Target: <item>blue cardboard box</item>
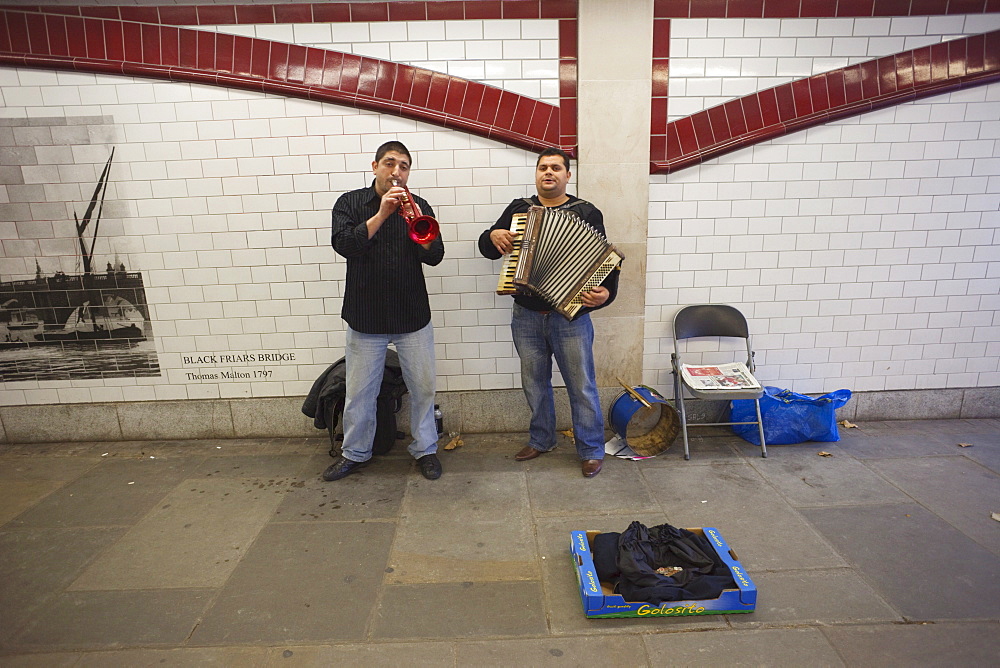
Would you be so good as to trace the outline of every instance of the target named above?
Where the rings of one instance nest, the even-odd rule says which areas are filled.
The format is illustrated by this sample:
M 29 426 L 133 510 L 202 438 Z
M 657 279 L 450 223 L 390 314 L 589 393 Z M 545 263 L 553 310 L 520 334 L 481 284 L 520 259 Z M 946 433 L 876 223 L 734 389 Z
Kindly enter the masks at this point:
M 599 582 L 592 554 L 592 540 L 600 531 L 571 531 L 571 551 L 578 579 L 584 611 L 587 617 L 596 618 L 627 617 L 673 617 L 721 614 L 748 613 L 755 609 L 757 590 L 735 553 L 731 550 L 718 529 L 711 527 L 687 529 L 692 532 L 705 536 L 723 562 L 729 567 L 738 588 L 725 590 L 715 599 L 666 602 L 658 606 L 645 602 L 626 602 L 621 595 L 614 594 L 610 585 Z

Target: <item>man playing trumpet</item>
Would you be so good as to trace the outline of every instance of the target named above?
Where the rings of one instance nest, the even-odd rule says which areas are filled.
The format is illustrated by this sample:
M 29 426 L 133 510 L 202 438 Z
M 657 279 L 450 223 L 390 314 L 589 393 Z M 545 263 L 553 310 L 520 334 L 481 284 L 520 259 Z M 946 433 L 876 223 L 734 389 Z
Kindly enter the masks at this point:
M 416 204 L 418 212 L 433 220 L 433 211 L 429 203 L 405 189 L 412 161 L 409 150 L 400 142 L 390 141 L 379 147 L 371 166 L 375 178 L 369 187 L 341 194 L 332 211 L 332 247 L 348 261 L 341 317 L 347 322 L 346 369 L 346 398 L 343 416 L 344 434 L 342 453 L 323 474 L 325 481 L 339 480 L 365 466 L 371 458 L 376 425 L 376 398 L 380 390 L 387 346 L 394 343 L 411 400 L 410 426 L 413 439 L 408 449 L 425 477 L 432 480 L 441 476 L 441 466 L 436 454 L 438 437 L 434 419 L 435 371 L 434 339 L 428 295 L 421 265 L 439 265 L 445 253 L 440 235 L 419 244 L 411 238 L 410 227 L 400 210 L 401 204 Z

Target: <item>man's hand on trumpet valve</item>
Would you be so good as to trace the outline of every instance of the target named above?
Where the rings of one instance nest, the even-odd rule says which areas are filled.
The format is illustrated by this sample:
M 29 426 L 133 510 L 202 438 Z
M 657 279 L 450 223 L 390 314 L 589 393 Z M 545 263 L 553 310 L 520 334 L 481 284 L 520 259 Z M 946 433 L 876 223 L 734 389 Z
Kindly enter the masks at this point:
M 380 213 L 384 219 L 398 210 L 402 199 L 405 194 L 405 190 L 400 186 L 394 184 L 389 189 L 381 198 L 379 214 Z

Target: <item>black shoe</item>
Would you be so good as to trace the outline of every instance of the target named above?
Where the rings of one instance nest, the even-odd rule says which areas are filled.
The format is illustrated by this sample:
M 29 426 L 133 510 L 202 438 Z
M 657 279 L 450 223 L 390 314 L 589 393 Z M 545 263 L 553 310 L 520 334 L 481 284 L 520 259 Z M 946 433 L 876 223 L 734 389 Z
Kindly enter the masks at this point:
M 325 481 L 334 481 L 345 477 L 357 471 L 366 466 L 370 462 L 356 462 L 348 459 L 342 456 L 338 456 L 333 463 L 323 472 L 322 477 Z
M 435 454 L 429 454 L 417 459 L 418 464 L 421 472 L 424 477 L 429 480 L 435 480 L 441 477 L 442 471 L 441 463 Z

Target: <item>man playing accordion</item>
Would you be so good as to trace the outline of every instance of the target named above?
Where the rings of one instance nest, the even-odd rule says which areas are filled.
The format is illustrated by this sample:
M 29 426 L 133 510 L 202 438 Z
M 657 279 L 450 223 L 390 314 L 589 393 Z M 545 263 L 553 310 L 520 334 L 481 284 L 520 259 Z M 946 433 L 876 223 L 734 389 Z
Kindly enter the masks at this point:
M 574 438 L 584 477 L 593 477 L 600 472 L 604 456 L 604 420 L 597 389 L 593 349 L 594 331 L 589 312 L 610 304 L 616 296 L 619 271 L 614 270 L 598 285 L 579 294 L 583 307 L 569 320 L 555 311 L 550 303 L 527 291 L 515 293 L 511 325 L 513 340 L 521 362 L 522 385 L 531 413 L 528 444 L 515 454 L 516 461 L 532 460 L 556 446 L 556 420 L 552 381 L 552 360 L 554 356 L 566 385 L 570 404 Z M 494 225 L 481 234 L 478 243 L 481 255 L 494 260 L 515 250 L 519 242 L 518 235 L 511 232 L 512 220 L 516 214 L 525 214 L 533 205 L 572 212 L 602 236 L 606 237 L 602 212 L 592 204 L 566 193 L 570 173 L 571 159 L 563 150 L 552 148 L 542 151 L 536 163 L 535 177 L 536 195 L 530 198 L 516 199 L 509 204 Z

